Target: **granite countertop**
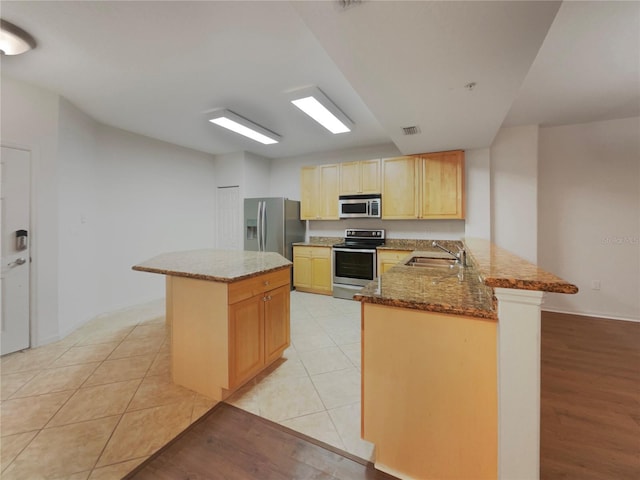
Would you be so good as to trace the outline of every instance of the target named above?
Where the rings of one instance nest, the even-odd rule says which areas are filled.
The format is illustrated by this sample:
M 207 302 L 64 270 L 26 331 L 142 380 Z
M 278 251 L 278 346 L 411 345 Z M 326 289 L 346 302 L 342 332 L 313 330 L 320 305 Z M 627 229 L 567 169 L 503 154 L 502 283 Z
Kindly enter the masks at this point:
M 447 254 L 441 255 L 433 251 L 409 251 L 407 257 L 364 288 L 353 298 L 360 301 L 398 307 L 492 319 L 497 319 L 492 289 L 483 284 L 474 266 L 462 267 L 455 265 L 451 267 L 415 267 L 403 265 L 413 256 L 423 256 L 448 258 Z
M 428 240 L 429 250 L 414 250 L 407 253 L 407 257 L 377 279 L 369 283 L 354 298 L 359 301 L 384 305 L 491 319 L 497 319 L 497 307 L 493 289 L 497 287 L 572 294 L 578 291 L 577 287 L 515 255 L 484 240 L 474 239 L 466 239 L 464 243 L 466 247 L 469 265 L 465 267 L 414 267 L 403 265 L 413 256 L 448 256 L 439 250 L 432 250 Z M 453 246 L 460 241 L 447 244 L 447 248 L 457 251 Z M 392 248 L 387 241 L 386 247 Z
M 317 236 L 313 237 L 310 237 L 309 241 L 305 242 L 296 242 L 292 244 L 295 246 L 309 246 L 330 247 L 335 244 L 340 243 L 344 241 L 344 237 L 322 237 Z
M 264 273 L 291 267 L 292 263 L 277 253 L 269 252 L 260 252 L 205 249 L 199 250 L 174 252 L 162 254 L 145 261 L 132 267 L 132 270 L 228 283 L 256 276 Z
M 391 239 L 387 238 L 384 245 L 377 247 L 380 250 L 401 250 L 412 251 L 416 250 L 438 252 L 442 252 L 442 250 L 432 246 L 433 240 L 415 239 Z M 454 240 L 437 240 L 441 245 L 453 251 L 458 251 L 457 246 L 462 246 L 462 242 Z
M 570 294 L 578 293 L 578 287 L 543 269 L 483 239 L 466 239 L 465 243 L 470 259 L 477 267 L 485 284 L 491 287 L 496 287 Z

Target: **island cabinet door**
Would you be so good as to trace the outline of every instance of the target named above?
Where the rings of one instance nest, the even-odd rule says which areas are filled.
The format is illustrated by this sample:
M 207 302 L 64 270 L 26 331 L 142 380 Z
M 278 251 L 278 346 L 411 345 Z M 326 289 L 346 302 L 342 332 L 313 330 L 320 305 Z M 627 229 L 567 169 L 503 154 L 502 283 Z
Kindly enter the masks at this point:
M 290 287 L 284 286 L 270 291 L 266 293 L 264 305 L 265 339 L 265 360 L 267 364 L 279 357 L 282 353 L 290 344 L 290 324 L 289 320 L 290 308 Z
M 231 390 L 253 376 L 261 370 L 265 363 L 264 348 L 264 302 L 265 295 L 257 295 L 248 299 L 229 306 L 229 386 Z

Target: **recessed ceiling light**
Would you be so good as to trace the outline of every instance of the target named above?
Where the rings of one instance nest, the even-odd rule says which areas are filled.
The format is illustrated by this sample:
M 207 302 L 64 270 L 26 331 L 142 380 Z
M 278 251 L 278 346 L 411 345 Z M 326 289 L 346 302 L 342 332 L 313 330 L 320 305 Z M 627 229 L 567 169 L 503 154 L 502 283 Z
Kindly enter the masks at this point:
M 307 87 L 289 92 L 292 103 L 332 133 L 336 134 L 350 132 L 354 124 L 318 87 Z
M 0 52 L 4 55 L 17 55 L 25 52 L 36 47 L 35 39 L 25 31 L 9 22 L 2 19 L 0 19 Z
M 281 138 L 281 136 L 243 117 L 227 109 L 221 109 L 206 113 L 210 122 L 261 143 L 266 145 L 278 143 Z

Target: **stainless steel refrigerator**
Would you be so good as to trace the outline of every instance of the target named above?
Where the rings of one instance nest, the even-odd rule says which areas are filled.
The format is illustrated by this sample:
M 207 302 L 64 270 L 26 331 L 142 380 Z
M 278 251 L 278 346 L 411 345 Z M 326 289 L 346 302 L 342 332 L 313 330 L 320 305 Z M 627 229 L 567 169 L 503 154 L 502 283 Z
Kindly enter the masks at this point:
M 305 237 L 306 225 L 304 221 L 300 220 L 300 202 L 278 197 L 276 198 L 247 198 L 244 202 L 244 250 L 254 251 L 277 252 L 289 260 L 293 261 L 292 243 L 304 241 Z

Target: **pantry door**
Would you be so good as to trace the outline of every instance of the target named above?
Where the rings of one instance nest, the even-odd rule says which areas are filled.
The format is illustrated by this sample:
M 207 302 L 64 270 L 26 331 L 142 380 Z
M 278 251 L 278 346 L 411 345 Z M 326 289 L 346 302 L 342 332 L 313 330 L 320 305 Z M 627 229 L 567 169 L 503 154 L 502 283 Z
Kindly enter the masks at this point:
M 30 347 L 30 267 L 31 263 L 30 250 L 31 237 L 30 224 L 30 171 L 31 155 L 29 151 L 2 146 L 0 160 L 0 204 L 1 228 L 0 249 L 1 253 L 0 296 L 0 353 L 1 355 Z

